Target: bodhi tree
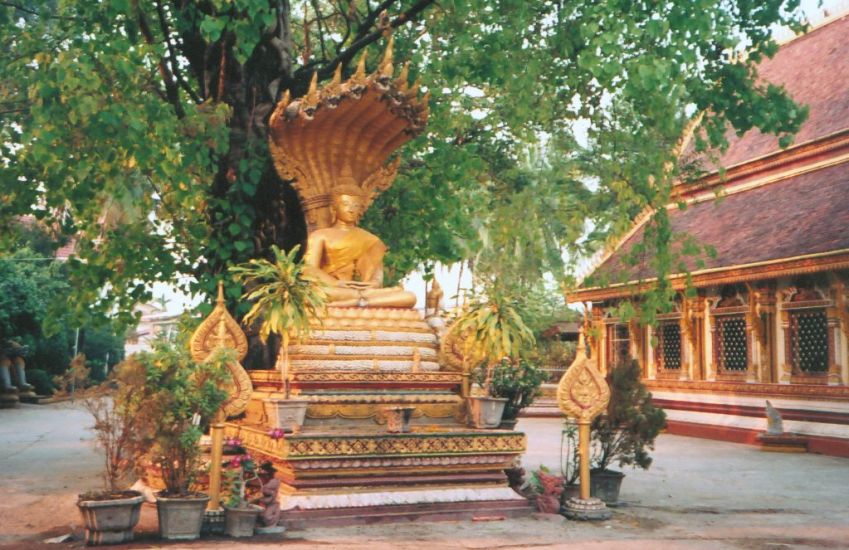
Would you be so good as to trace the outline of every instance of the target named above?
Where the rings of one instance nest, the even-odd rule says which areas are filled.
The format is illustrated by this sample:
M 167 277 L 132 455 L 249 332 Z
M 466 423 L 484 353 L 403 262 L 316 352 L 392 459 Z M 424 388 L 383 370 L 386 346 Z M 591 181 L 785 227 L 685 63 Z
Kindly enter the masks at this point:
M 395 33 L 396 59 L 411 60 L 411 73 L 432 95 L 429 128 L 403 150 L 399 180 L 372 207 L 363 223 L 389 244 L 388 278 L 396 280 L 424 262 L 454 262 L 472 256 L 482 245 L 480 228 L 517 224 L 517 204 L 529 204 L 551 230 L 528 232 L 521 239 L 547 239 L 543 246 L 523 246 L 552 259 L 551 248 L 591 253 L 638 212 L 665 203 L 673 179 L 680 176 L 674 147 L 694 114 L 701 113 L 699 147 L 722 147 L 727 131 L 743 132 L 751 128 L 790 136 L 806 115 L 782 90 L 757 81 L 756 63 L 777 50 L 770 31 L 776 25 L 804 28 L 797 0 L 564 1 L 486 0 L 204 0 L 4 0 L 0 2 L 0 40 L 5 50 L 0 69 L 0 221 L 4 226 L 25 213 L 50 221 L 76 240 L 76 256 L 68 264 L 77 318 L 101 315 L 129 322 L 133 305 L 150 297 L 150 282 L 179 280 L 189 291 L 213 293 L 216 278 L 231 265 L 268 254 L 272 244 L 289 250 L 306 239 L 300 206 L 289 182 L 280 181 L 268 161 L 266 121 L 275 103 L 287 89 L 293 98 L 305 94 L 312 76 L 328 80 L 339 65 L 347 77 L 362 54 L 373 70 L 390 33 Z M 525 146 L 542 141 L 551 166 L 568 166 L 575 177 L 566 185 L 561 178 L 537 178 L 538 191 L 521 193 L 530 180 L 509 176 L 523 166 Z M 577 125 L 587 131 L 586 143 L 579 147 L 573 137 Z M 662 208 L 654 238 L 664 247 Z M 226 296 L 236 301 L 241 290 L 231 283 Z M 545 209 L 560 209 L 556 217 L 544 217 Z

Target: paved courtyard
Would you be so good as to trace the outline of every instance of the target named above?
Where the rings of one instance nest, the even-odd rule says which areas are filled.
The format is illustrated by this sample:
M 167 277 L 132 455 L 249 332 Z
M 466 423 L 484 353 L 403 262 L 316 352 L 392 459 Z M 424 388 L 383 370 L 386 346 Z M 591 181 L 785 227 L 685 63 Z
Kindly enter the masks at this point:
M 815 455 L 763 453 L 748 446 L 667 435 L 659 437 L 652 468 L 647 471 L 628 470 L 622 491 L 623 505 L 615 510 L 612 520 L 599 523 L 576 523 L 557 516 L 536 515 L 526 519 L 482 522 L 411 523 L 340 528 L 313 528 L 290 533 L 286 539 L 259 539 L 237 544 L 223 539 L 173 545 L 168 548 L 245 548 L 254 547 L 383 549 L 502 548 L 626 548 L 630 550 L 662 548 L 722 549 L 849 548 L 849 460 Z M 79 548 L 80 543 L 43 545 L 42 540 L 80 528 L 75 504 L 76 494 L 99 484 L 99 456 L 91 449 L 87 414 L 71 406 L 59 404 L 42 406 L 26 405 L 16 410 L 0 410 L 0 548 Z M 542 463 L 556 470 L 559 463 L 561 426 L 557 419 L 523 419 L 518 426 L 529 435 L 529 451 L 524 459 L 529 469 Z M 148 506 L 143 512 L 142 529 L 155 529 L 155 511 Z M 150 548 L 160 544 L 153 538 L 143 539 L 131 547 Z

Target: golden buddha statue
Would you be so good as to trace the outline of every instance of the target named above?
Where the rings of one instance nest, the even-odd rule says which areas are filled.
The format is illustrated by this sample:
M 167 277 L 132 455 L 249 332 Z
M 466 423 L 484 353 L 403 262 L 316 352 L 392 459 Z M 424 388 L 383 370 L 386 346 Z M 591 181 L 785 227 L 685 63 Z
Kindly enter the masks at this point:
M 400 287 L 383 287 L 383 258 L 387 248 L 377 236 L 356 226 L 365 210 L 367 200 L 362 189 L 351 179 L 335 186 L 331 205 L 334 221 L 330 227 L 316 230 L 310 233 L 304 261 L 310 273 L 328 286 L 327 292 L 330 305 L 341 307 L 383 307 L 412 308 L 416 302 L 416 296 Z

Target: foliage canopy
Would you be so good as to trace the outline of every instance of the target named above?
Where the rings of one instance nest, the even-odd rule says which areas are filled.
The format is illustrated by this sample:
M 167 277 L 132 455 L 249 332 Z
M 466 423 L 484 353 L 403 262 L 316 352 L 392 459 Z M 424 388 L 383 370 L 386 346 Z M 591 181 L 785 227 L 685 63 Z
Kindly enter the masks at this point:
M 564 277 L 563 252 L 592 253 L 640 211 L 665 204 L 678 169 L 672 152 L 692 114 L 703 113 L 699 146 L 723 146 L 727 129 L 740 133 L 754 127 L 790 138 L 807 113 L 780 89 L 757 80 L 756 62 L 778 49 L 770 30 L 777 24 L 803 29 L 798 0 L 563 1 L 487 0 L 342 0 L 337 2 L 284 0 L 104 0 L 14 0 L 0 4 L 0 41 L 7 49 L 0 71 L 0 225 L 30 213 L 78 239 L 77 258 L 68 264 L 68 280 L 75 290 L 74 316 L 113 315 L 127 322 L 134 303 L 150 298 L 149 282 L 183 280 L 190 290 L 213 294 L 217 276 L 229 266 L 268 254 L 274 244 L 288 250 L 305 240 L 305 225 L 292 187 L 275 176 L 267 156 L 266 121 L 273 104 L 286 88 L 296 97 L 304 94 L 313 73 L 328 80 L 339 63 L 349 75 L 354 58 L 394 30 L 397 59 L 410 59 L 413 72 L 433 95 L 430 129 L 404 150 L 401 174 L 393 188 L 378 199 L 363 222 L 390 245 L 388 279 L 397 280 L 418 265 L 479 257 L 480 276 L 514 272 L 521 284 L 552 271 L 557 279 Z M 660 274 L 675 264 L 662 207 L 653 222 Z M 241 290 L 232 284 L 227 297 L 235 301 Z M 373 50 L 367 61 L 372 69 L 378 57 Z M 576 126 L 587 136 L 576 141 Z

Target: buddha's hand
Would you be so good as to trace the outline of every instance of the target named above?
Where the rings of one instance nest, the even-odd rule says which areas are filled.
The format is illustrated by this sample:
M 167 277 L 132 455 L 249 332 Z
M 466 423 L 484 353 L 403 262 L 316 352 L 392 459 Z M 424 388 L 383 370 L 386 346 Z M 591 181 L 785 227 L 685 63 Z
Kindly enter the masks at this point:
M 375 282 L 357 281 L 340 281 L 339 285 L 342 287 L 357 290 L 365 290 L 374 288 L 378 288 L 378 286 Z

